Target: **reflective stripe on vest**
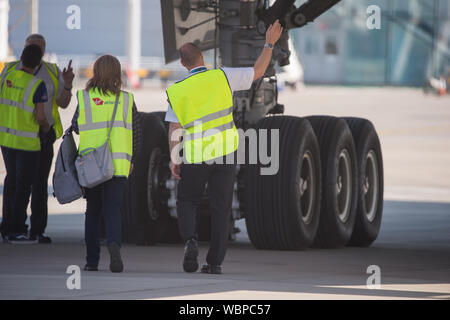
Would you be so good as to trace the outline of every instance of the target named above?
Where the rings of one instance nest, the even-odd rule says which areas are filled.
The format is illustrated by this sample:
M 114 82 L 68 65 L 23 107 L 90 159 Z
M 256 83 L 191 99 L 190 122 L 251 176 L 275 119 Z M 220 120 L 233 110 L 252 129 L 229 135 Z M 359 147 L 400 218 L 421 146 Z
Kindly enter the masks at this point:
M 34 107 L 27 106 L 25 103 L 21 102 L 14 101 L 9 99 L 1 98 L 0 99 L 0 104 L 3 104 L 21 109 L 30 113 L 33 113 L 35 109 L 34 108 Z M 24 100 L 26 101 L 25 98 Z
M 127 160 L 131 162 L 132 156 L 129 154 L 121 152 L 112 152 L 112 158 L 115 160 Z
M 56 64 L 50 63 L 43 61 L 44 66 L 49 74 L 52 81 L 54 90 L 53 93 L 54 93 L 53 97 L 48 97 L 52 99 L 52 117 L 49 121 L 53 120 L 53 127 L 55 131 L 57 139 L 61 137 L 63 132 L 63 129 L 61 121 L 57 102 L 56 102 L 59 89 L 59 77 L 58 70 Z
M 226 116 L 232 113 L 233 109 L 233 106 L 230 106 L 232 107 L 226 109 L 215 112 L 207 115 L 189 123 L 183 126 L 186 129 L 193 127 L 196 121 L 203 122 L 201 123 L 206 122 L 221 118 L 222 117 Z
M 230 122 L 225 124 L 224 124 L 214 128 L 203 131 L 183 135 L 183 139 L 187 141 L 196 139 L 201 138 L 205 138 L 213 135 L 217 133 L 217 132 L 221 132 L 225 131 L 234 127 L 234 122 Z
M 16 69 L 20 62 L 21 61 L 13 61 L 15 62 L 10 62 L 6 65 L 6 69 L 7 71 L 11 71 L 15 69 Z
M 167 95 L 172 108 L 184 130 L 183 139 L 184 155 L 189 163 L 197 163 L 212 160 L 236 151 L 238 147 L 238 134 L 233 119 L 233 104 L 232 93 L 225 74 L 221 69 L 215 69 L 202 72 L 196 73 L 176 83 L 167 89 Z
M 40 151 L 39 126 L 35 116 L 35 106 L 33 102 L 33 96 L 42 81 L 32 75 L 20 70 L 13 69 L 1 78 L 0 105 L 0 145 L 15 149 L 29 151 Z
M 128 112 L 133 102 L 133 94 L 122 91 L 119 96 L 119 101 L 114 122 L 111 121 L 116 96 L 112 95 L 105 95 L 100 93 L 96 90 L 91 89 L 89 92 L 85 90 L 79 90 L 77 94 L 79 109 L 78 124 L 80 135 L 80 154 L 88 149 L 97 148 L 104 144 L 107 138 L 108 132 L 112 124 L 111 136 L 109 145 L 112 156 L 115 171 L 114 175 L 128 177 L 131 165 L 132 151 L 132 112 Z
M 0 132 L 2 132 L 17 136 L 21 137 L 32 138 L 39 138 L 39 133 L 35 132 L 26 132 L 20 131 L 6 127 L 4 127 L 0 126 Z

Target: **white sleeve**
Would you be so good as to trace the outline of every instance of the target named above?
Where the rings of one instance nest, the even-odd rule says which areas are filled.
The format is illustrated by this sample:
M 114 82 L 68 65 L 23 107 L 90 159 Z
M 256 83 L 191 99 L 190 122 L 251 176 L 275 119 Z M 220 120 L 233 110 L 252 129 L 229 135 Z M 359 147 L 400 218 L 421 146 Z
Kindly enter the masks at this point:
M 165 120 L 166 121 L 168 122 L 179 123 L 178 117 L 177 117 L 172 108 L 170 104 L 169 105 L 166 113 Z
M 232 68 L 223 67 L 221 68 L 224 72 L 228 80 L 230 87 L 232 91 L 249 90 L 253 82 L 254 74 L 254 67 Z

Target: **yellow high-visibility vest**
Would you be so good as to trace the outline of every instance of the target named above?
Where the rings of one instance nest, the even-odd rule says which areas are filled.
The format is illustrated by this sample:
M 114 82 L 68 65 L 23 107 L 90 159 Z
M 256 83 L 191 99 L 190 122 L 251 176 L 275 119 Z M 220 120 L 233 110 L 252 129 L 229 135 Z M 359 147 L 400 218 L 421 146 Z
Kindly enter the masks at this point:
M 38 87 L 43 81 L 30 74 L 20 70 L 11 70 L 2 76 L 0 84 L 0 145 L 18 150 L 33 151 L 40 151 L 39 126 L 35 114 L 35 105 L 33 102 L 33 97 Z
M 119 100 L 114 122 L 112 123 L 112 119 L 116 97 L 114 94 L 102 94 L 96 89 L 90 89 L 89 91 L 83 90 L 78 90 L 77 95 L 79 110 L 78 123 L 80 138 L 79 150 L 81 155 L 84 150 L 91 148 L 98 148 L 106 142 L 109 129 L 112 126 L 111 134 L 109 144 L 115 170 L 114 175 L 128 177 L 131 165 L 133 143 L 132 136 L 132 110 L 134 98 L 132 93 L 121 91 L 119 96 Z
M 52 113 L 52 119 L 48 119 L 48 122 L 50 123 L 54 122 L 53 127 L 55 131 L 57 139 L 61 137 L 63 132 L 63 129 L 58 108 L 59 108 L 56 102 L 58 90 L 59 90 L 59 76 L 58 69 L 56 64 L 43 61 L 44 68 L 48 73 L 51 79 L 53 86 L 54 90 L 54 94 L 52 98 L 52 106 L 53 104 Z M 11 71 L 9 70 L 17 69 L 20 61 L 14 61 L 16 62 L 11 62 L 6 65 L 6 72 Z
M 231 153 L 237 150 L 239 141 L 238 134 L 233 119 L 233 103 L 232 92 L 225 74 L 221 69 L 214 69 L 201 72 L 192 75 L 174 84 L 167 89 L 167 94 L 169 102 L 180 123 L 184 130 L 183 139 L 184 155 L 188 163 L 198 163 L 215 159 Z

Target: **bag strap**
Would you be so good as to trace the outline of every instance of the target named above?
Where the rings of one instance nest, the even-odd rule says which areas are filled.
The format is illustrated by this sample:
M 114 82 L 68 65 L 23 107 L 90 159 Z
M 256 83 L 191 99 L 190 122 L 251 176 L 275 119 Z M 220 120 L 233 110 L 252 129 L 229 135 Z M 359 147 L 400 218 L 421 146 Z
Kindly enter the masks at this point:
M 114 108 L 114 109 L 111 121 L 111 125 L 110 125 L 108 134 L 107 138 L 107 142 L 109 142 L 112 129 L 115 121 L 115 117 L 117 112 L 119 100 L 120 94 L 120 92 L 116 97 Z

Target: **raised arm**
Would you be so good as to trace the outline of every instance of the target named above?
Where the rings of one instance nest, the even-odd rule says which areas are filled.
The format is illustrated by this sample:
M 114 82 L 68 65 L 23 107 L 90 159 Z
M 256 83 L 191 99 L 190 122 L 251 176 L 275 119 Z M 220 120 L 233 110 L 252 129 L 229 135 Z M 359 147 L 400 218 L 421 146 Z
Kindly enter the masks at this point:
M 265 46 L 264 47 L 260 55 L 256 61 L 254 67 L 254 80 L 264 76 L 266 70 L 271 60 L 272 54 L 272 49 Z M 277 19 L 272 26 L 271 24 L 266 33 L 266 43 L 273 47 L 280 37 L 283 29 Z
M 58 97 L 57 101 L 56 101 L 58 105 L 59 106 L 64 109 L 67 108 L 70 103 L 70 102 L 72 95 L 71 91 L 73 82 L 74 76 L 73 70 L 71 66 L 72 60 L 70 60 L 67 68 L 64 68 L 62 72 L 62 77 L 64 81 L 64 87 L 61 93 L 60 97 Z

